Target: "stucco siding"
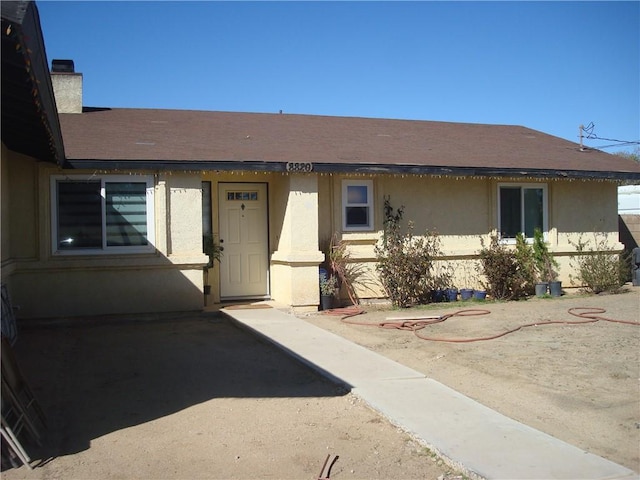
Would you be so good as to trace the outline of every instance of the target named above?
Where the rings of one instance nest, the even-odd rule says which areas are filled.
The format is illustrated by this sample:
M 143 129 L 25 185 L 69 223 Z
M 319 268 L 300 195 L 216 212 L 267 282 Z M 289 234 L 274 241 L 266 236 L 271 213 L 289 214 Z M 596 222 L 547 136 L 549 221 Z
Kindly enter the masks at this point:
M 593 231 L 608 232 L 617 231 L 617 185 L 609 182 L 596 182 L 574 181 L 572 182 L 554 182 L 552 206 L 553 222 L 563 238 L 576 233 Z M 577 209 L 579 209 L 579 215 L 577 215 Z
M 552 227 L 557 235 L 550 238 L 552 249 L 559 253 L 574 251 L 570 243 L 575 243 L 582 237 L 586 240 L 593 239 L 594 232 L 607 237 L 607 243 L 611 249 L 619 250 L 623 247 L 618 241 L 617 194 L 617 187 L 615 183 L 607 182 L 566 181 L 553 183 L 551 209 Z
M 318 302 L 317 267 L 323 257 L 320 244 L 335 233 L 348 244 L 352 262 L 363 263 L 367 271 L 368 287 L 358 290 L 361 298 L 377 298 L 385 295 L 377 282 L 375 246 L 382 234 L 385 198 L 394 209 L 404 205 L 403 223 L 414 221 L 416 236 L 434 230 L 440 236 L 443 255 L 438 266 L 451 269 L 457 287 L 480 288 L 482 279 L 477 275 L 477 255 L 481 247 L 481 238 L 487 239 L 497 228 L 497 193 L 500 180 L 485 178 L 451 178 L 390 175 L 364 176 L 263 173 L 181 173 L 137 172 L 153 178 L 154 248 L 151 253 L 128 255 L 119 254 L 63 255 L 52 250 L 51 175 L 96 174 L 91 171 L 61 170 L 11 152 L 2 146 L 2 280 L 9 284 L 14 304 L 20 307 L 18 317 L 50 317 L 192 310 L 202 309 L 204 281 L 202 268 L 208 259 L 202 252 L 202 212 L 201 181 L 212 181 L 213 231 L 218 234 L 218 186 L 220 182 L 263 183 L 268 184 L 268 210 L 271 298 L 294 307 L 311 308 Z M 560 264 L 560 278 L 567 288 L 572 270 L 573 243 L 599 232 L 606 237 L 608 248 L 618 250 L 623 247 L 618 241 L 616 184 L 610 182 L 557 180 L 543 182 L 526 179 L 521 182 L 545 184 L 548 197 L 548 237 L 550 248 Z M 342 226 L 342 183 L 344 179 L 372 180 L 373 190 L 373 229 L 366 231 L 344 232 Z M 217 268 L 209 270 L 213 301 L 219 301 Z
M 297 311 L 316 310 L 319 302 L 318 279 L 318 266 L 324 257 L 319 249 L 318 212 L 319 208 L 318 195 L 318 179 L 317 175 L 299 174 L 289 174 L 286 186 L 282 185 L 282 194 L 286 193 L 286 203 L 282 218 L 281 228 L 278 234 L 278 246 L 271 256 L 271 299 L 290 305 Z
M 486 237 L 495 226 L 494 216 L 495 212 L 492 202 L 492 186 L 489 180 L 461 180 L 426 177 L 413 177 L 387 176 L 374 179 L 374 229 L 368 232 L 342 232 L 341 223 L 342 214 L 340 193 L 342 180 L 350 178 L 335 176 L 331 188 L 322 188 L 319 202 L 321 206 L 326 203 L 333 204 L 331 222 L 326 219 L 321 222 L 321 237 L 329 237 L 334 232 L 339 233 L 341 237 L 355 246 L 351 249 L 355 258 L 368 259 L 375 259 L 374 246 L 382 233 L 384 217 L 384 203 L 387 198 L 394 210 L 404 205 L 403 225 L 412 220 L 414 227 L 414 235 L 421 235 L 428 231 L 437 232 L 441 239 L 443 250 L 446 255 L 473 255 L 480 249 L 480 236 Z M 332 196 L 329 202 L 326 197 L 327 193 Z
M 92 252 L 70 255 L 53 251 L 51 222 L 52 212 L 50 184 L 52 175 L 96 175 L 96 171 L 66 171 L 41 163 L 29 169 L 25 166 L 17 168 L 20 190 L 26 192 L 17 200 L 13 197 L 15 189 L 11 182 L 11 202 L 19 201 L 9 218 L 15 217 L 15 212 L 20 212 L 22 219 L 10 222 L 11 249 L 21 241 L 25 244 L 17 251 L 24 256 L 15 258 L 10 287 L 13 303 L 20 308 L 17 313 L 18 318 L 29 318 L 193 310 L 201 310 L 203 303 L 203 276 L 202 267 L 208 260 L 202 252 L 201 180 L 200 174 L 186 174 L 156 175 L 148 171 L 139 174 L 153 177 L 154 202 L 152 208 L 155 221 L 153 250 L 145 254 L 119 254 Z
M 15 289 L 13 285 L 13 276 L 22 263 L 35 261 L 38 253 L 37 196 L 36 179 L 37 161 L 30 157 L 11 151 L 3 143 L 0 160 L 1 168 L 1 239 L 1 252 L 2 260 L 1 269 L 2 283 L 7 285 L 12 296 Z
M 450 242 L 448 248 L 453 248 L 460 243 L 452 239 L 459 237 L 479 236 L 486 233 L 491 214 L 489 184 L 489 180 L 435 178 L 431 177 L 417 178 L 386 177 L 379 183 L 378 210 L 382 211 L 384 197 L 389 197 L 391 205 L 395 208 L 404 205 L 404 221 L 412 220 L 415 225 L 415 232 L 436 231 Z
M 159 221 L 158 225 L 165 231 L 158 229 L 158 233 L 167 237 L 166 252 L 169 256 L 178 255 L 193 255 L 202 254 L 202 206 L 201 179 L 200 175 L 173 174 L 169 176 L 163 176 L 164 181 L 166 203 L 156 202 Z
M 37 254 L 37 188 L 36 161 L 29 157 L 7 150 L 3 144 L 2 155 L 2 242 L 2 260 L 33 259 Z
M 21 318 L 40 318 L 137 313 L 199 310 L 202 306 L 202 275 L 201 270 L 175 268 L 168 265 L 130 268 L 122 266 L 118 267 L 64 268 L 22 269 L 15 273 L 12 280 L 12 298 L 14 306 L 18 308 L 17 315 Z M 132 266 L 136 263 L 130 259 L 127 263 Z
M 574 265 L 571 256 L 576 254 L 574 244 L 581 238 L 594 244 L 594 232 L 598 232 L 598 239 L 606 239 L 607 249 L 620 250 L 622 246 L 617 239 L 617 190 L 614 182 L 553 180 L 545 181 L 528 179 L 448 178 L 397 176 L 381 176 L 373 179 L 375 202 L 375 228 L 370 232 L 341 232 L 341 181 L 349 176 L 334 176 L 329 188 L 321 189 L 320 205 L 329 194 L 333 202 L 332 222 L 322 221 L 321 238 L 335 232 L 348 243 L 351 261 L 364 262 L 372 280 L 377 280 L 375 269 L 375 246 L 382 232 L 384 200 L 388 198 L 393 209 L 404 206 L 403 224 L 413 221 L 415 235 L 422 235 L 426 230 L 437 232 L 440 237 L 443 256 L 437 265 L 452 272 L 456 287 L 480 288 L 483 279 L 478 273 L 478 254 L 482 247 L 481 239 L 487 240 L 498 230 L 498 187 L 500 183 L 545 184 L 548 197 L 548 241 L 559 265 L 559 276 L 566 288 L 571 286 L 570 277 L 575 276 Z M 381 296 L 380 287 L 358 291 L 363 298 Z
M 270 253 L 272 254 L 280 248 L 281 233 L 283 228 L 284 218 L 288 198 L 289 184 L 289 180 L 288 176 L 282 175 L 274 175 L 268 177 L 269 193 L 269 217 Z

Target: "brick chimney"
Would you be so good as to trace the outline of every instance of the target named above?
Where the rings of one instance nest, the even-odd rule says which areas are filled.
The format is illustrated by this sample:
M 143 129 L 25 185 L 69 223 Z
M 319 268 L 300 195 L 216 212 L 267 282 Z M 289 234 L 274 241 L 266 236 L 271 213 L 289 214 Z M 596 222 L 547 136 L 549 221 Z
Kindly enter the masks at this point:
M 81 73 L 76 73 L 73 60 L 57 60 L 55 58 L 52 62 L 51 77 L 58 113 L 82 113 L 82 82 L 83 78 Z

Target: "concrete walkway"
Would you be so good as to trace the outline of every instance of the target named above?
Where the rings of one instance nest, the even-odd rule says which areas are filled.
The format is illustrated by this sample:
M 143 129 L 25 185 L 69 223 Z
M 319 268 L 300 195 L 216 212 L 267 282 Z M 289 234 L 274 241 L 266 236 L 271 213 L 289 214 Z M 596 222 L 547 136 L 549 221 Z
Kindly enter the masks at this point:
M 604 480 L 640 478 L 637 473 L 613 462 L 587 452 L 500 414 L 440 383 L 396 362 L 275 308 L 262 309 L 222 309 L 221 311 L 241 326 L 264 338 L 330 379 L 350 387 L 352 391 L 393 423 L 420 439 L 435 452 L 470 476 L 477 476 L 487 479 L 591 479 Z

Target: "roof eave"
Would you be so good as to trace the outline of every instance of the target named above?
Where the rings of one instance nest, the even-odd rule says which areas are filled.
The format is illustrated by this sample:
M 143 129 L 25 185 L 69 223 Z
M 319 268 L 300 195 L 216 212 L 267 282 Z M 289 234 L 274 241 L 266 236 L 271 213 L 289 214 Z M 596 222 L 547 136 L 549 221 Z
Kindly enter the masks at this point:
M 416 175 L 466 177 L 527 178 L 538 179 L 581 179 L 627 181 L 640 181 L 640 172 L 569 170 L 475 167 L 460 167 L 405 165 L 360 164 L 310 163 L 303 163 L 252 161 L 195 161 L 173 160 L 133 160 L 67 159 L 65 167 L 75 169 L 93 169 L 111 171 L 138 171 L 142 170 L 167 171 L 231 171 L 325 173 L 361 174 Z
M 65 155 L 60 125 L 51 82 L 43 36 L 38 11 L 34 2 L 22 1 L 18 2 L 2 2 L 3 66 L 3 106 L 2 110 L 3 122 L 3 134 L 10 135 L 10 126 L 20 118 L 32 125 L 31 135 L 36 133 L 44 136 L 43 147 L 35 148 L 33 136 L 13 140 L 3 138 L 6 144 L 13 144 L 20 151 L 46 161 L 55 162 L 61 165 L 64 161 Z M 23 108 L 27 105 L 31 106 L 27 109 Z

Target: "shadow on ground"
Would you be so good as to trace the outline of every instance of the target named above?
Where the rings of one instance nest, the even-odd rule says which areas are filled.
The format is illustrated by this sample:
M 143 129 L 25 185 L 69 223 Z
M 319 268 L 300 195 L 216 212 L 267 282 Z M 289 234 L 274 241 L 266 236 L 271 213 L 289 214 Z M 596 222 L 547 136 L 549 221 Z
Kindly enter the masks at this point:
M 215 398 L 319 397 L 343 395 L 346 391 L 324 379 L 276 349 L 233 325 L 220 314 L 194 314 L 189 316 L 181 315 L 142 322 L 124 318 L 103 322 L 80 322 L 52 327 L 30 326 L 20 331 L 16 352 L 21 368 L 46 414 L 49 426 L 44 445 L 34 457 L 44 459 L 76 453 L 89 448 L 91 440 L 117 430 L 151 421 Z

